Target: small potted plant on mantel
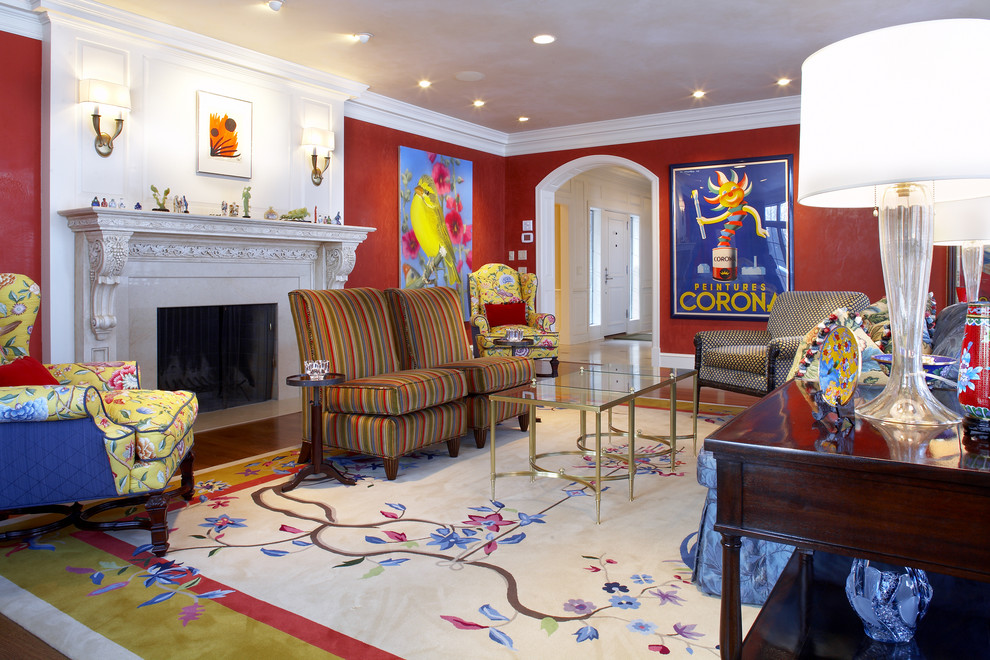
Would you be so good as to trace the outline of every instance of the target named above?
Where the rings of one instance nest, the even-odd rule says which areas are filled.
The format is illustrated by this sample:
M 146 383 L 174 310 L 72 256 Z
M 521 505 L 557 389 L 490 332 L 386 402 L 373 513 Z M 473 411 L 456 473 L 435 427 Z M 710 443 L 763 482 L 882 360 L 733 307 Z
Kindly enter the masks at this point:
M 157 205 L 153 210 L 156 211 L 163 211 L 167 212 L 166 203 L 168 200 L 170 188 L 165 188 L 164 193 L 160 195 L 156 186 L 152 184 L 150 187 Z

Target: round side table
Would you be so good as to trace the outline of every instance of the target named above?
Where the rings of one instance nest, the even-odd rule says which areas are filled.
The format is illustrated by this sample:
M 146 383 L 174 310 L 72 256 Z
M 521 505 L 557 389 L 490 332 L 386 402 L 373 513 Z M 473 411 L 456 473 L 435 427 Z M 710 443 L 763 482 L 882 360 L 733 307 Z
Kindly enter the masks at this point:
M 291 481 L 282 485 L 281 492 L 287 492 L 292 490 L 308 476 L 315 474 L 325 474 L 346 485 L 354 485 L 356 482 L 342 474 L 335 466 L 324 458 L 324 432 L 322 416 L 323 411 L 322 402 L 319 391 L 315 391 L 310 405 L 311 421 L 311 437 L 309 463 L 295 475 Z M 345 379 L 342 374 L 326 374 L 324 378 L 319 380 L 314 380 L 302 375 L 290 376 L 286 378 L 287 385 L 298 387 L 324 387 L 340 383 Z

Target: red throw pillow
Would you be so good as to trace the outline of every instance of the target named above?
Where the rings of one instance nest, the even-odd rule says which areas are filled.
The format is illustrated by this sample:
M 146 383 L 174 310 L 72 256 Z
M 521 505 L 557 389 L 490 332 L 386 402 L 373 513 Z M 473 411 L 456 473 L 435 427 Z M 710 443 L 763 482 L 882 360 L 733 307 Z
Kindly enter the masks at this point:
M 0 365 L 0 386 L 56 385 L 60 382 L 37 360 L 29 356 L 24 356 L 4 365 Z
M 490 327 L 494 327 L 508 325 L 526 325 L 525 304 L 524 300 L 516 302 L 495 304 L 485 304 L 485 314 Z

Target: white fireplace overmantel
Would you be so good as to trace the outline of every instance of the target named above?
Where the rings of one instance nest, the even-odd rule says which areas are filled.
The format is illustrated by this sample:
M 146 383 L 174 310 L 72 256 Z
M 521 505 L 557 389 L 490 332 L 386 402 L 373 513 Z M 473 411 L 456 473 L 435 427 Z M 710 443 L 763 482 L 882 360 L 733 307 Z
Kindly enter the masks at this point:
M 59 211 L 75 234 L 75 354 L 80 361 L 138 360 L 144 386 L 154 386 L 157 379 L 157 331 L 156 310 L 161 307 L 278 302 L 279 306 L 278 345 L 279 372 L 290 374 L 299 358 L 286 294 L 293 289 L 342 289 L 356 262 L 356 249 L 375 228 L 352 226 L 93 207 Z

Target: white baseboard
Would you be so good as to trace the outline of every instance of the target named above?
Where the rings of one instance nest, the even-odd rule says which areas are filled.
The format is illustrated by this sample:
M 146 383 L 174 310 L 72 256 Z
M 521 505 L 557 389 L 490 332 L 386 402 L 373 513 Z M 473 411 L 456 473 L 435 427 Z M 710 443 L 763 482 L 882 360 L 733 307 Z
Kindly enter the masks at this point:
M 693 369 L 695 364 L 695 358 L 694 354 L 680 354 L 659 352 L 659 366 L 670 368 Z

